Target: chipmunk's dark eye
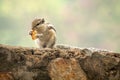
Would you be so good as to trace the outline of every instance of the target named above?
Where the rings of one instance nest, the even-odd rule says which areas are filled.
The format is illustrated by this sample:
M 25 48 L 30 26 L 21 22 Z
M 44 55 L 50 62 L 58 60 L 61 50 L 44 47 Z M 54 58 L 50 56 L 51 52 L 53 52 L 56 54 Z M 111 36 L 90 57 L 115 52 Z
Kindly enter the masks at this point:
M 36 26 L 37 26 L 41 23 L 37 23 Z

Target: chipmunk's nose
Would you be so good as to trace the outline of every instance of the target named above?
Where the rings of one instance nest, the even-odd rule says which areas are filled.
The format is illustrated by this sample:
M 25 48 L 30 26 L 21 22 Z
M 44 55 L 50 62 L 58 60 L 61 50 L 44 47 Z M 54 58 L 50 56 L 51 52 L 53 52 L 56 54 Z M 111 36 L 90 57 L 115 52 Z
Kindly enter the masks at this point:
M 29 35 L 32 35 L 32 31 L 31 32 L 30 30 Z
M 34 27 L 31 29 L 34 30 Z

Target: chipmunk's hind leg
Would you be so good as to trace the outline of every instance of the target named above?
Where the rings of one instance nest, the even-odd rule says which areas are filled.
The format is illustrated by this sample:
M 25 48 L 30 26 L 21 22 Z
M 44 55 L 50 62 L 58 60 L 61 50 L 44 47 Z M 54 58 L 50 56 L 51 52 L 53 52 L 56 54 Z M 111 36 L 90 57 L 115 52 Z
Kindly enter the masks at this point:
M 45 43 L 42 47 L 45 48 L 47 47 Z
M 48 42 L 46 47 L 49 48 L 53 48 L 56 42 L 56 38 L 55 37 L 51 39 L 50 38 L 49 42 Z

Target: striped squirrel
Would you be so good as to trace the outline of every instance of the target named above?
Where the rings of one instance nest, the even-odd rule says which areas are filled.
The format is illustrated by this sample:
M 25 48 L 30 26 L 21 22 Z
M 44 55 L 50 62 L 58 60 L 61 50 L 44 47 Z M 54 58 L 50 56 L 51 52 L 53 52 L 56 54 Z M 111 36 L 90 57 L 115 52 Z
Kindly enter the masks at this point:
M 48 23 L 45 23 L 45 22 L 44 18 L 40 18 L 42 19 L 34 19 L 32 23 L 31 30 L 29 33 L 29 35 L 31 35 L 33 40 L 35 40 L 35 42 L 38 46 L 40 48 L 53 48 L 56 42 L 56 31 L 52 24 Z

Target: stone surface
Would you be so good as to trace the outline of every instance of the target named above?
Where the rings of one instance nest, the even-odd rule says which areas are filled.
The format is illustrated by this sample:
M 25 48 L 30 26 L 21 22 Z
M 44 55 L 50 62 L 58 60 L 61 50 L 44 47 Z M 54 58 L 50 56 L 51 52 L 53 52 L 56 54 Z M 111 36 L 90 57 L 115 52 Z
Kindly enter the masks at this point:
M 107 53 L 105 54 L 101 52 L 101 53 L 96 52 L 91 55 L 93 56 L 89 56 L 79 61 L 80 64 L 83 69 L 88 76 L 88 79 L 91 80 L 120 80 L 120 54 Z
M 11 72 L 0 72 L 0 80 L 14 80 L 14 78 Z
M 57 58 L 56 59 L 51 61 L 48 67 L 49 74 L 52 80 L 87 80 L 86 75 L 80 66 L 77 60 L 73 58 L 69 59 Z
M 109 52 L 111 51 L 97 50 L 83 49 L 67 47 L 62 46 L 62 47 L 51 49 L 41 49 L 24 47 L 20 47 L 5 45 L 0 44 L 0 80 L 120 80 L 120 55 L 119 53 Z

